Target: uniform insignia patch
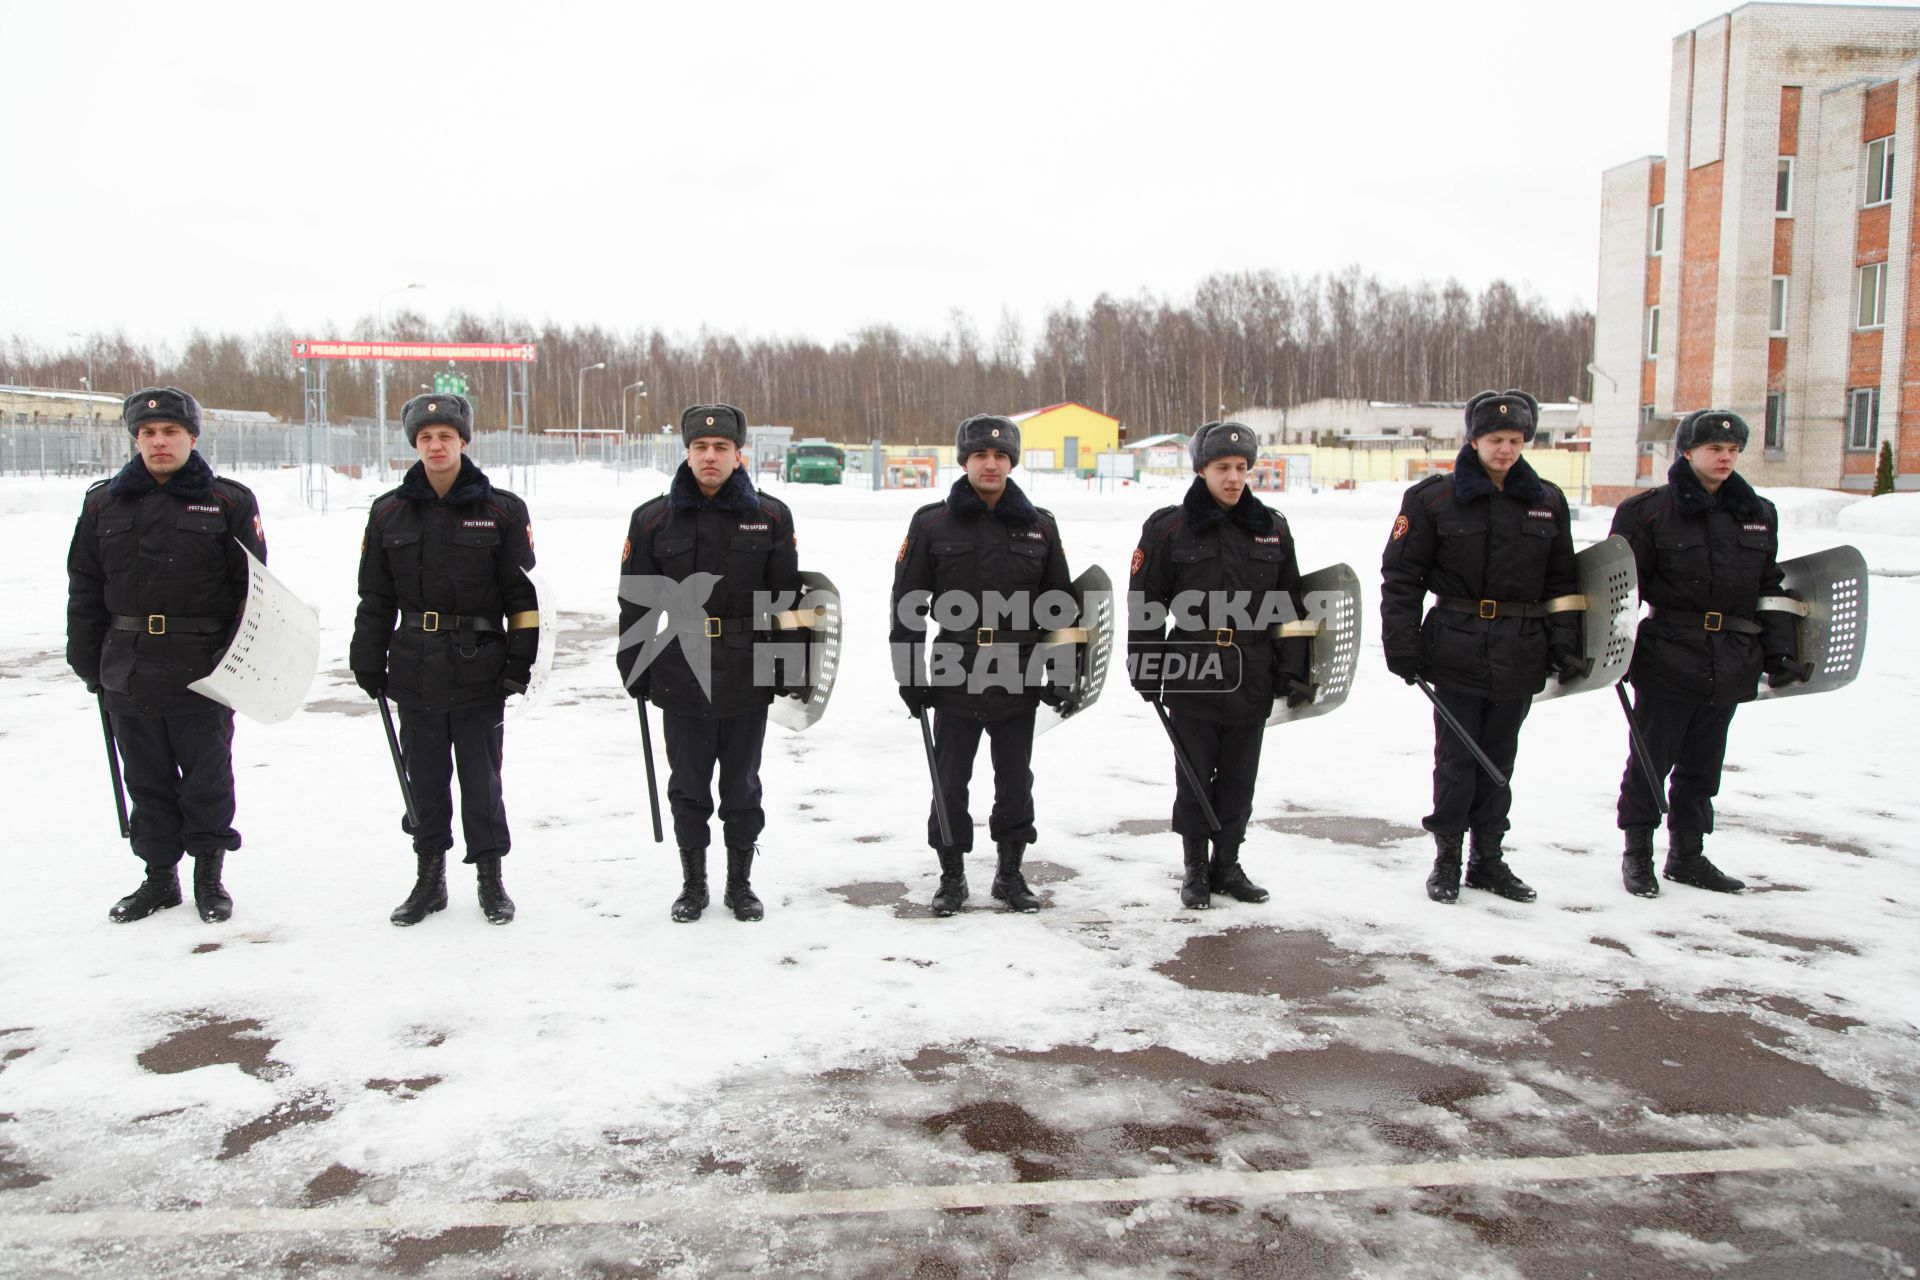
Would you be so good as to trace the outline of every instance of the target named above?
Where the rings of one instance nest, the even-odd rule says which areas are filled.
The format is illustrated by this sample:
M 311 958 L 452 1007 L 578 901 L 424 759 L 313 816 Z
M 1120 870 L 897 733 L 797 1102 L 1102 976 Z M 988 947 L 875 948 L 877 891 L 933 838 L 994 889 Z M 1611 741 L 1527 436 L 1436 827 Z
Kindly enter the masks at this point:
M 715 419 L 712 415 L 708 415 L 705 419 L 705 425 L 712 426 L 715 424 Z
M 221 514 L 221 509 L 218 505 L 200 504 L 190 504 L 185 509 L 190 512 Z
M 1392 540 L 1396 541 L 1401 539 L 1407 533 L 1410 526 L 1409 518 L 1404 514 L 1400 514 L 1396 519 L 1392 529 Z
M 437 410 L 437 403 L 430 402 L 427 407 L 427 411 L 432 412 Z
M 1131 560 L 1130 575 L 1137 576 L 1144 567 L 1146 556 L 1144 549 L 1137 547 L 1132 554 Z
M 462 520 L 461 527 L 469 529 L 491 529 L 497 527 L 497 522 L 492 519 L 470 518 Z
M 534 546 L 534 539 L 530 519 L 529 520 L 526 526 L 526 535 L 528 544 L 530 551 Z
M 910 539 L 904 537 L 896 556 L 896 564 L 902 563 L 908 554 Z
M 1527 513 L 1530 518 L 1537 518 L 1552 519 L 1555 513 L 1550 509 L 1530 509 Z
M 157 400 L 151 398 L 147 403 L 147 407 L 151 409 L 157 408 Z
M 743 522 L 738 525 L 738 532 L 762 532 L 769 531 L 771 525 L 767 522 L 749 523 Z
M 1752 522 L 1741 525 L 1744 532 L 1766 532 L 1770 531 L 1770 527 L 1763 522 Z
M 1509 413 L 1509 406 L 1504 403 L 1498 405 L 1499 414 L 1506 415 Z
M 623 540 L 623 546 L 621 558 L 623 565 L 629 561 L 631 554 L 631 538 Z
M 1030 540 L 1041 541 L 1045 541 L 1045 534 L 1036 529 L 1027 531 L 1024 536 Z
M 1280 541 L 1279 535 L 1267 535 L 1265 536 L 1256 536 L 1252 539 L 1256 544 L 1277 545 Z
M 258 541 L 264 544 L 264 534 L 262 520 L 259 514 L 255 514 L 252 519 L 253 527 Z

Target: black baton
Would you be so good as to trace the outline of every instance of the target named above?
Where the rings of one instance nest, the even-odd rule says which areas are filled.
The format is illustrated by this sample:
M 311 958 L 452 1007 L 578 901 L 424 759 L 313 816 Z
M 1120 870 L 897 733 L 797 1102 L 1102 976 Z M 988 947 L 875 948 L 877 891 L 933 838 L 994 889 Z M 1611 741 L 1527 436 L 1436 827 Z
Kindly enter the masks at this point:
M 1508 779 L 1494 764 L 1455 716 L 1440 701 L 1425 679 L 1416 678 L 1416 684 L 1432 704 L 1436 712 L 1462 743 L 1497 786 L 1506 789 L 1509 785 Z
M 920 723 L 923 741 L 932 787 L 933 807 L 943 848 L 953 848 L 953 837 L 947 808 L 935 755 L 934 739 L 929 717 L 924 708 L 914 714 Z
M 1638 763 L 1659 813 L 1667 814 L 1669 807 L 1662 793 L 1662 786 L 1655 772 L 1650 755 L 1640 734 L 1632 707 L 1622 681 L 1614 686 L 1629 728 L 1630 743 L 1632 754 Z
M 645 698 L 636 699 L 643 743 L 643 754 L 651 816 L 653 838 L 656 844 L 663 843 L 664 839 L 651 741 L 650 726 Z
M 1197 800 L 1211 832 L 1219 832 L 1221 826 L 1206 794 L 1206 790 L 1186 754 L 1165 708 L 1156 700 L 1152 704 L 1172 745 L 1177 767 Z
M 387 698 L 383 692 L 376 696 L 397 779 L 402 793 L 409 834 L 418 828 L 418 820 L 415 805 Z
M 107 754 L 120 834 L 123 839 L 130 839 L 130 826 L 116 741 L 102 691 L 96 695 Z

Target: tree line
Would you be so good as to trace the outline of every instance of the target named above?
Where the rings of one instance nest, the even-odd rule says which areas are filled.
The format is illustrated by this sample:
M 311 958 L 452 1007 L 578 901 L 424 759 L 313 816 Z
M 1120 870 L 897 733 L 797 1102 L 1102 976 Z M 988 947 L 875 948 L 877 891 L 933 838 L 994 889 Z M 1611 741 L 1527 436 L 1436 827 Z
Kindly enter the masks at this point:
M 957 310 L 942 334 L 911 334 L 891 325 L 871 325 L 830 344 L 807 339 L 559 326 L 457 312 L 438 322 L 408 311 L 388 320 L 388 338 L 405 341 L 535 342 L 531 420 L 536 429 L 575 426 L 576 386 L 584 386 L 583 425 L 647 431 L 675 422 L 684 405 L 722 401 L 743 406 L 750 419 L 840 441 L 926 442 L 947 439 L 960 419 L 981 411 L 1012 413 L 1070 399 L 1120 418 L 1130 439 L 1191 428 L 1228 410 L 1289 406 L 1324 397 L 1409 401 L 1462 399 L 1482 388 L 1520 387 L 1547 401 L 1586 394 L 1594 321 L 1587 310 L 1557 312 L 1499 280 L 1475 295 L 1457 282 L 1392 285 L 1354 269 L 1308 279 L 1259 270 L 1211 275 L 1187 298 L 1098 296 L 1084 311 L 1069 303 L 1050 310 L 1031 335 L 1006 311 L 990 337 Z M 271 329 L 245 334 L 194 332 L 181 347 L 136 345 L 116 333 L 46 351 L 15 336 L 0 347 L 0 383 L 79 388 L 91 353 L 96 387 L 123 393 L 150 384 L 181 385 L 210 407 L 266 411 L 295 422 L 303 418 L 303 370 L 289 349 L 296 338 L 361 338 L 375 329 L 367 316 L 342 334 Z M 371 362 L 327 362 L 329 418 L 373 417 L 376 373 Z M 480 429 L 505 425 L 507 384 L 503 365 L 464 365 Z M 444 365 L 388 364 L 388 415 Z

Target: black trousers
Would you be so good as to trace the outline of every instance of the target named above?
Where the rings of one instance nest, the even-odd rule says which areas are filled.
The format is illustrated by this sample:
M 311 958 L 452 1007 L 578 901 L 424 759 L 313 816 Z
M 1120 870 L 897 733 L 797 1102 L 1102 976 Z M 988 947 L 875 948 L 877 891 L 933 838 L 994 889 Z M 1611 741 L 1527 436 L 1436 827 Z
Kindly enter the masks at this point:
M 1434 714 L 1435 748 L 1433 812 L 1422 821 L 1429 832 L 1450 834 L 1473 830 L 1501 834 L 1509 829 L 1508 815 L 1511 805 L 1511 789 L 1496 786 L 1436 710 Z M 1457 719 L 1501 772 L 1512 780 L 1519 732 L 1531 708 L 1531 698 L 1495 700 L 1444 686 L 1435 686 L 1436 697 Z
M 1211 835 L 1221 847 L 1238 847 L 1244 840 L 1251 813 L 1265 726 L 1263 721 L 1227 723 L 1169 712 L 1169 716 L 1183 752 L 1204 786 L 1206 797 L 1221 827 L 1217 835 L 1210 832 L 1198 798 L 1176 763 L 1172 829 L 1182 836 L 1206 837 Z
M 1672 830 L 1708 834 L 1714 830 L 1713 799 L 1719 791 L 1728 730 L 1738 704 L 1718 704 L 1665 691 L 1651 692 L 1635 688 L 1634 717 L 1657 779 L 1670 783 L 1668 825 Z M 1631 750 L 1631 742 L 1618 800 L 1617 821 L 1620 827 L 1660 825 L 1660 816 L 1652 789 Z
M 725 847 L 753 848 L 766 824 L 759 773 L 768 717 L 765 707 L 736 715 L 709 719 L 663 711 L 664 734 L 669 766 L 668 794 L 676 843 L 682 849 L 703 850 L 710 846 L 709 821 L 715 811 L 712 786 L 716 763 L 719 771 L 719 810 Z
M 410 832 L 416 853 L 439 853 L 452 849 L 452 780 L 457 770 L 466 863 L 481 857 L 503 857 L 509 854 L 511 842 L 504 805 L 501 775 L 504 737 L 504 699 L 438 712 L 400 709 L 400 740 L 419 824 Z
M 166 716 L 140 716 L 113 712 L 111 719 L 131 808 L 129 821 L 133 851 L 153 868 L 177 866 L 184 852 L 196 856 L 239 849 L 242 838 L 232 827 L 236 806 L 231 755 L 233 712 L 220 706 L 206 710 Z
M 1037 703 L 1017 713 L 986 722 L 935 709 L 934 713 L 935 764 L 954 839 L 951 847 L 964 854 L 973 848 L 973 827 L 968 805 L 970 783 L 980 738 L 987 735 L 994 780 L 994 799 L 989 818 L 989 834 L 995 843 L 1030 844 L 1035 838 L 1031 762 Z M 929 806 L 928 844 L 936 850 L 942 848 L 936 812 Z

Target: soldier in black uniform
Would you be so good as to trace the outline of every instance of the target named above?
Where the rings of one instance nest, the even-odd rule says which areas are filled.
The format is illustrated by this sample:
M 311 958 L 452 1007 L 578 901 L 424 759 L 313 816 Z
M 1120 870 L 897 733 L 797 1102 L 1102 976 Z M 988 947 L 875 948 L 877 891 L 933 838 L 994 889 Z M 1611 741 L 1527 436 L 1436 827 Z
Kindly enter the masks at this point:
M 1129 676 L 1137 692 L 1149 702 L 1163 702 L 1187 760 L 1203 782 L 1220 829 L 1210 834 L 1200 800 L 1177 767 L 1172 825 L 1185 846 L 1181 900 L 1187 908 L 1206 909 L 1214 892 L 1253 904 L 1268 900 L 1268 891 L 1250 881 L 1239 862 L 1253 800 L 1266 719 L 1277 696 L 1293 707 L 1309 698 L 1310 639 L 1279 636 L 1282 625 L 1302 618 L 1297 559 L 1288 521 L 1247 489 L 1247 472 L 1258 455 L 1255 434 L 1242 423 L 1212 422 L 1200 427 L 1189 443 L 1195 478 L 1180 505 L 1159 509 L 1147 520 L 1131 562 Z
M 1037 707 L 1043 697 L 1064 709 L 1068 694 L 1036 667 L 1033 650 L 1048 630 L 1073 626 L 1078 612 L 1056 522 L 1050 512 L 1036 508 L 1009 476 L 1020 455 L 1020 429 L 1006 417 L 982 413 L 959 424 L 955 455 L 966 471 L 943 500 L 917 510 L 896 558 L 890 635 L 900 697 L 916 718 L 932 710 L 938 784 L 945 800 L 954 843 L 942 845 L 936 811 L 930 810 L 927 837 L 937 856 L 942 875 L 931 905 L 935 916 L 954 915 L 969 895 L 963 861 L 974 840 L 967 794 L 981 735 L 988 736 L 996 790 L 988 825 L 999 857 L 991 894 L 1017 912 L 1037 912 L 1042 904 L 1023 878 L 1024 849 L 1035 837 L 1031 761 Z M 929 606 L 938 631 L 927 663 Z
M 1755 698 L 1762 671 L 1775 686 L 1806 679 L 1811 671 L 1797 661 L 1794 618 L 1785 611 L 1758 608 L 1765 597 L 1782 597 L 1776 509 L 1734 471 L 1750 430 L 1740 416 L 1726 410 L 1701 410 L 1688 415 L 1679 426 L 1668 483 L 1629 498 L 1617 508 L 1611 531 L 1626 538 L 1635 553 L 1641 598 L 1652 608 L 1639 627 L 1628 677 L 1635 687 L 1634 718 L 1657 778 L 1670 781 L 1667 855 L 1662 874 L 1671 881 L 1720 892 L 1739 892 L 1744 882 L 1720 872 L 1703 854 L 1704 835 L 1713 831 L 1713 797 L 1718 793 L 1728 730 L 1738 704 Z M 1652 840 L 1660 815 L 1652 786 L 1630 751 L 1618 797 L 1617 822 L 1626 834 L 1621 874 L 1628 893 L 1656 897 Z
M 1523 391 L 1481 392 L 1466 403 L 1467 440 L 1450 475 L 1434 475 L 1408 489 L 1383 556 L 1382 637 L 1388 668 L 1410 684 L 1424 674 L 1438 697 L 1500 770 L 1511 779 L 1519 731 L 1550 670 L 1564 680 L 1580 673 L 1577 576 L 1567 503 L 1559 488 L 1539 477 L 1521 455 L 1537 429 L 1537 401 Z M 1506 866 L 1502 846 L 1511 800 L 1510 789 L 1495 786 L 1435 710 L 1434 810 L 1422 823 L 1434 836 L 1437 853 L 1426 891 L 1435 902 L 1456 902 L 1460 884 L 1462 836 L 1472 830 L 1465 884 L 1523 903 L 1538 896 Z M 1422 624 L 1420 610 L 1429 591 L 1438 598 Z
M 646 608 L 633 591 L 621 591 L 619 667 L 626 690 L 661 707 L 669 766 L 669 802 L 683 873 L 683 886 L 670 911 L 674 922 L 695 922 L 709 903 L 706 868 L 716 764 L 719 772 L 719 813 L 727 856 L 727 886 L 722 901 L 740 921 L 761 921 L 765 908 L 750 884 L 750 874 L 765 821 L 759 772 L 770 704 L 785 673 L 776 663 L 756 672 L 756 644 L 770 640 L 769 602 L 798 596 L 800 585 L 793 515 L 783 501 L 757 491 L 741 462 L 747 427 L 743 412 L 730 404 L 698 405 L 684 411 L 680 428 L 688 455 L 673 477 L 668 492 L 634 510 L 622 556 L 622 579 L 652 577 L 683 583 L 716 577 L 694 617 L 661 617 L 678 638 L 649 646 L 641 625 Z M 689 658 L 688 644 L 695 645 L 699 668 Z
M 69 552 L 68 663 L 92 693 L 104 691 L 131 801 L 131 845 L 147 867 L 144 883 L 110 910 L 110 920 L 128 923 L 182 902 L 177 868 L 183 852 L 194 857 L 194 902 L 203 921 L 229 919 L 233 905 L 221 882 L 224 853 L 240 848 L 231 759 L 233 712 L 188 689 L 189 684 L 210 674 L 231 637 L 247 596 L 247 551 L 265 562 L 266 549 L 255 497 L 244 485 L 214 474 L 196 448 L 201 426 L 200 406 L 186 392 L 171 387 L 142 389 L 124 400 L 123 420 L 138 452 L 115 476 L 88 489 Z
M 476 866 L 478 902 L 491 924 L 511 922 L 516 908 L 503 886 L 501 864 L 511 847 L 501 783 L 504 701 L 509 692 L 525 692 L 539 643 L 536 591 L 525 572 L 535 564 L 528 507 L 516 494 L 496 488 L 465 452 L 472 439 L 472 406 L 458 395 L 421 394 L 403 406 L 403 427 L 421 460 L 409 469 L 398 488 L 375 499 L 364 535 L 358 576 L 359 600 L 349 658 L 357 683 L 371 698 L 389 693 L 399 708 L 402 751 L 418 822 L 410 830 L 417 861 L 417 883 L 389 918 L 395 925 L 410 926 L 448 905 L 444 857 L 453 844 L 451 783 L 457 767 L 466 861 Z

